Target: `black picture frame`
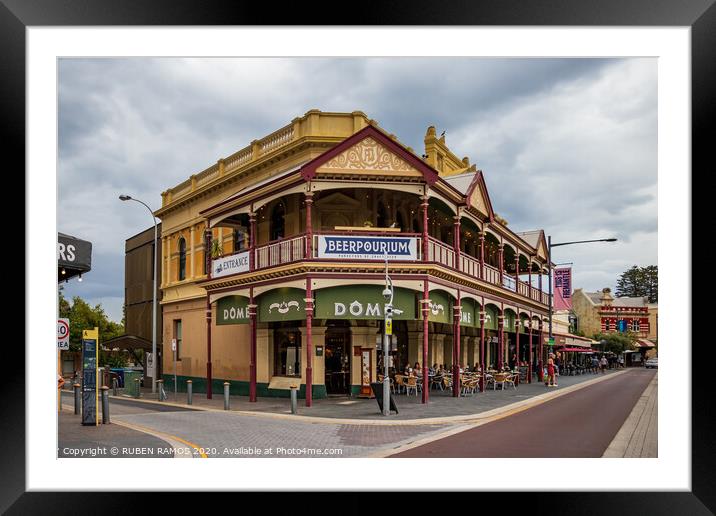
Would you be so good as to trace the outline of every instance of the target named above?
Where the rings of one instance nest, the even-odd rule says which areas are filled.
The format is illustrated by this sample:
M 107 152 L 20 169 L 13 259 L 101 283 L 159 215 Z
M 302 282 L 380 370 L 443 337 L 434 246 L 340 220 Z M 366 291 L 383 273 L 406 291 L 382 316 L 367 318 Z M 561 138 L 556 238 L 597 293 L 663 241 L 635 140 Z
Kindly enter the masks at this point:
M 27 26 L 199 25 L 282 25 L 286 24 L 341 25 L 347 22 L 357 25 L 453 25 L 654 26 L 683 26 L 691 28 L 692 117 L 692 171 L 707 170 L 713 161 L 712 142 L 707 133 L 716 118 L 716 7 L 713 0 L 691 0 L 678 2 L 667 0 L 495 0 L 483 2 L 440 2 L 421 0 L 365 4 L 350 13 L 328 19 L 317 13 L 337 13 L 335 4 L 293 2 L 267 13 L 263 3 L 175 0 L 0 0 L 0 65 L 3 71 L 0 83 L 0 108 L 3 120 L 0 129 L 8 157 L 14 154 L 16 169 L 25 168 L 25 30 Z M 484 508 L 493 502 L 525 505 L 528 512 L 556 514 L 710 514 L 716 511 L 715 445 L 716 426 L 708 414 L 713 404 L 706 374 L 692 374 L 692 488 L 691 492 L 537 493 L 479 493 L 473 500 Z M 3 444 L 0 466 L 0 510 L 9 514 L 75 514 L 79 513 L 116 514 L 128 503 L 125 493 L 25 493 L 25 381 L 25 353 L 15 352 L 3 379 L 3 406 L 0 428 Z M 704 328 L 695 321 L 684 321 L 685 339 L 680 345 L 691 346 L 691 328 Z M 693 364 L 679 364 L 697 370 L 706 353 L 692 347 Z M 242 506 L 247 508 L 262 502 L 259 494 L 243 494 Z M 347 493 L 341 504 L 356 508 L 362 493 Z M 292 502 L 300 507 L 310 494 L 296 495 Z M 185 496 L 174 496 L 171 500 L 185 503 Z M 138 507 L 139 500 L 132 495 L 131 506 Z M 217 493 L 205 495 L 215 500 Z

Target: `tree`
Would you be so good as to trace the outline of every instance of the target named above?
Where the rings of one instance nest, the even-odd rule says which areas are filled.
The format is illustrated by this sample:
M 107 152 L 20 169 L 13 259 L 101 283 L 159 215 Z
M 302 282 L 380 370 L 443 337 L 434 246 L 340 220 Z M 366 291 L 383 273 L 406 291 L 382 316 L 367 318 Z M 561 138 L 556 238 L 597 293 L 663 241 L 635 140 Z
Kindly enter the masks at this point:
M 100 303 L 93 308 L 88 303 L 78 296 L 73 297 L 71 306 L 60 291 L 59 298 L 59 316 L 70 320 L 70 351 L 81 351 L 82 331 L 88 329 L 98 328 L 100 344 L 110 339 L 124 334 L 124 326 L 109 320 Z
M 594 340 L 605 341 L 604 347 L 603 351 L 610 351 L 618 355 L 628 349 L 632 349 L 637 339 L 635 334 L 628 332 L 626 333 L 613 333 L 603 334 L 599 333 L 594 335 Z
M 645 267 L 639 267 L 635 265 L 621 274 L 617 282 L 615 295 L 618 297 L 647 297 L 650 303 L 658 302 L 658 266 L 653 265 Z

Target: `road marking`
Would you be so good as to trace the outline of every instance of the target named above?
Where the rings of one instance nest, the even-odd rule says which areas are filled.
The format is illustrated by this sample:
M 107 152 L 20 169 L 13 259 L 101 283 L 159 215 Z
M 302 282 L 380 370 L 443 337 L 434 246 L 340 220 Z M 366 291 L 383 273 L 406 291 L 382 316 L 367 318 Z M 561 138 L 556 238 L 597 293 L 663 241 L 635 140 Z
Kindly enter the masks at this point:
M 132 423 L 131 424 L 120 420 L 115 419 L 115 423 L 125 427 L 146 433 L 165 440 L 171 440 L 180 442 L 194 448 L 201 457 L 202 458 L 208 458 L 208 456 L 203 452 L 201 447 L 191 442 L 181 438 L 175 435 L 153 429 Z M 176 454 L 175 452 L 175 458 L 179 458 Z

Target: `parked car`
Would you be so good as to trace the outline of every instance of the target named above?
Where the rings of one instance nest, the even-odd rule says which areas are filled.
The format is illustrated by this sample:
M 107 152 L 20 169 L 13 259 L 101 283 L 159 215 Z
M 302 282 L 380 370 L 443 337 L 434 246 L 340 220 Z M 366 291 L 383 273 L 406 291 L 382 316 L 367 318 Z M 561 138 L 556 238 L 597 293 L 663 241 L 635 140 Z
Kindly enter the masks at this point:
M 645 367 L 648 368 L 658 368 L 658 357 L 648 359 L 645 363 Z

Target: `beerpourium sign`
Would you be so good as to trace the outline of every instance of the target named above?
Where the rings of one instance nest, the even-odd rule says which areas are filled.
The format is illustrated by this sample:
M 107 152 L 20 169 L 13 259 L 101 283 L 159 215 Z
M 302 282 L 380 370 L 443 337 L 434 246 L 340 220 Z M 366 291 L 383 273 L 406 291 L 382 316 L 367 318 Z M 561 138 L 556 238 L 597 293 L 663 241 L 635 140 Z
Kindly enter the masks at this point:
M 213 260 L 212 261 L 212 278 L 216 278 L 249 271 L 249 251 L 244 252 Z
M 362 236 L 330 236 L 320 235 L 318 241 L 318 258 L 365 260 L 384 260 L 386 252 L 389 260 L 417 260 L 417 237 L 384 237 Z

